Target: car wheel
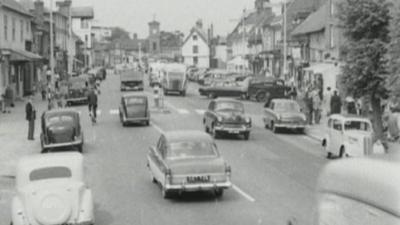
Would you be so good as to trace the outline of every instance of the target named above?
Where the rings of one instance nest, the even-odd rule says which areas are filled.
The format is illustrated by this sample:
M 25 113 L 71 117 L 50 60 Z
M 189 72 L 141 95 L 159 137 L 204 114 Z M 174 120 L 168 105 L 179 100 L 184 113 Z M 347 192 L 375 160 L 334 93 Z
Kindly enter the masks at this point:
M 278 131 L 278 130 L 275 125 L 273 121 L 272 120 L 270 127 L 273 133 L 277 133 Z
M 186 91 L 182 91 L 181 95 L 184 96 L 186 96 Z
M 171 192 L 167 190 L 163 185 L 162 188 L 162 192 L 161 190 L 163 198 L 166 199 L 170 198 L 171 194 Z
M 214 139 L 218 139 L 219 137 L 218 131 L 216 131 L 214 126 L 213 124 L 211 129 L 212 135 Z
M 326 158 L 329 159 L 333 158 L 333 156 L 331 152 L 327 152 Z
M 340 148 L 339 157 L 342 158 L 347 156 L 346 152 L 345 154 L 345 148 L 343 146 Z
M 244 132 L 244 138 L 245 140 L 249 140 L 250 132 L 246 132 L 245 134 Z
M 304 128 L 298 128 L 297 131 L 297 133 L 302 134 L 304 134 Z
M 265 102 L 266 100 L 266 93 L 264 92 L 260 92 L 258 93 L 257 93 L 256 97 L 256 101 L 259 102 Z
M 214 191 L 216 197 L 222 197 L 224 190 L 221 188 L 217 189 Z
M 144 124 L 146 125 L 144 126 L 149 126 L 150 125 L 150 121 L 148 120 L 146 120 Z

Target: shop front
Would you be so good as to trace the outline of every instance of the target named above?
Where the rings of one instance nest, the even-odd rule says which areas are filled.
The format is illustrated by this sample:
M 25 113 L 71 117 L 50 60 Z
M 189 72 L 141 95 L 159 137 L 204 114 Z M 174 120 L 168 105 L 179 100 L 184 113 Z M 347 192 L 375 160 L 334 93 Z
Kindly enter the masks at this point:
M 340 76 L 341 70 L 339 63 L 317 63 L 319 64 L 310 65 L 309 67 L 303 68 L 304 73 L 300 81 L 302 86 L 306 88 L 310 87 L 315 88 L 322 90 L 321 94 L 326 95 L 328 91 L 328 88 L 330 88 L 331 92 L 339 89 L 338 80 L 339 74 Z

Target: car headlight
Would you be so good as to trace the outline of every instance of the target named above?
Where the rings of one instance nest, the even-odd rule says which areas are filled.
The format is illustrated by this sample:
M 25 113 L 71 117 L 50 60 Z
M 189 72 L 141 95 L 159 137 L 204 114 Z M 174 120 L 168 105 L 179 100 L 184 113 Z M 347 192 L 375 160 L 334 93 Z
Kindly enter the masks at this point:
M 282 117 L 279 113 L 277 116 L 277 120 L 279 121 L 283 118 Z
M 251 118 L 250 117 L 246 117 L 245 120 L 246 123 L 251 123 Z
M 223 117 L 222 116 L 218 116 L 217 118 L 217 122 L 222 122 L 223 121 Z
M 306 116 L 303 114 L 301 114 L 301 119 L 304 121 L 306 121 Z

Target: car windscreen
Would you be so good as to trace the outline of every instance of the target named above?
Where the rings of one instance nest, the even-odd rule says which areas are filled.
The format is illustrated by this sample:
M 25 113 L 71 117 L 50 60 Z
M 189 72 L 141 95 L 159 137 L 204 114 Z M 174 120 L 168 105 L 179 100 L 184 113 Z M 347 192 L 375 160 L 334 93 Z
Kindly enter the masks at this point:
M 184 73 L 174 72 L 169 72 L 168 75 L 169 79 L 182 79 L 184 77 Z
M 300 112 L 300 108 L 298 104 L 295 102 L 275 102 L 274 110 L 276 111 L 283 112 Z
M 368 122 L 362 121 L 345 121 L 344 128 L 346 130 L 353 130 L 370 131 L 371 129 L 370 124 Z
M 125 98 L 125 103 L 127 106 L 142 105 L 146 104 L 146 99 L 141 97 L 133 97 L 129 98 Z
M 205 158 L 218 156 L 218 155 L 215 144 L 209 142 L 201 141 L 182 141 L 178 142 L 175 142 L 169 143 L 168 148 L 167 158 L 172 159 L 177 159 L 196 158 L 200 158 L 205 157 Z
M 59 115 L 55 116 L 49 117 L 47 119 L 47 124 L 49 125 L 61 123 L 73 123 L 74 121 L 74 117 L 71 115 Z
M 72 89 L 81 89 L 86 88 L 86 81 L 82 80 L 78 80 L 70 82 L 69 86 L 71 90 Z
M 227 101 L 223 102 L 218 102 L 215 107 L 215 110 L 218 111 L 230 110 L 241 111 L 243 112 L 244 110 L 243 104 L 239 102 Z
M 48 179 L 63 178 L 71 178 L 72 176 L 72 171 L 67 167 L 44 167 L 46 168 L 42 168 L 34 170 L 29 174 L 29 180 L 31 181 L 35 181 Z

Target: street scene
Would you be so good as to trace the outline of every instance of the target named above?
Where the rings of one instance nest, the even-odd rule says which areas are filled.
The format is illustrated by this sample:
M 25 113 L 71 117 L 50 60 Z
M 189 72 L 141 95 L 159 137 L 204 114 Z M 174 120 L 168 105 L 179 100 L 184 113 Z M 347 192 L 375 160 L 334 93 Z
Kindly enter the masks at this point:
M 0 0 L 0 225 L 13 224 L 45 225 L 206 224 L 355 225 L 359 224 L 400 225 L 400 176 L 398 172 L 400 168 L 400 34 L 397 28 L 400 21 L 400 3 L 389 0 L 241 0 L 224 14 L 194 0 L 192 5 L 173 0 L 167 11 L 178 14 L 172 24 L 165 15 L 166 8 L 135 0 L 136 8 L 152 6 L 133 22 L 122 23 L 127 17 L 114 12 L 115 7 L 122 10 L 132 2 L 118 0 L 112 4 L 107 1 Z M 194 15 L 184 20 L 175 6 L 183 6 Z M 210 11 L 193 13 L 208 7 Z M 115 18 L 106 17 L 111 13 Z

